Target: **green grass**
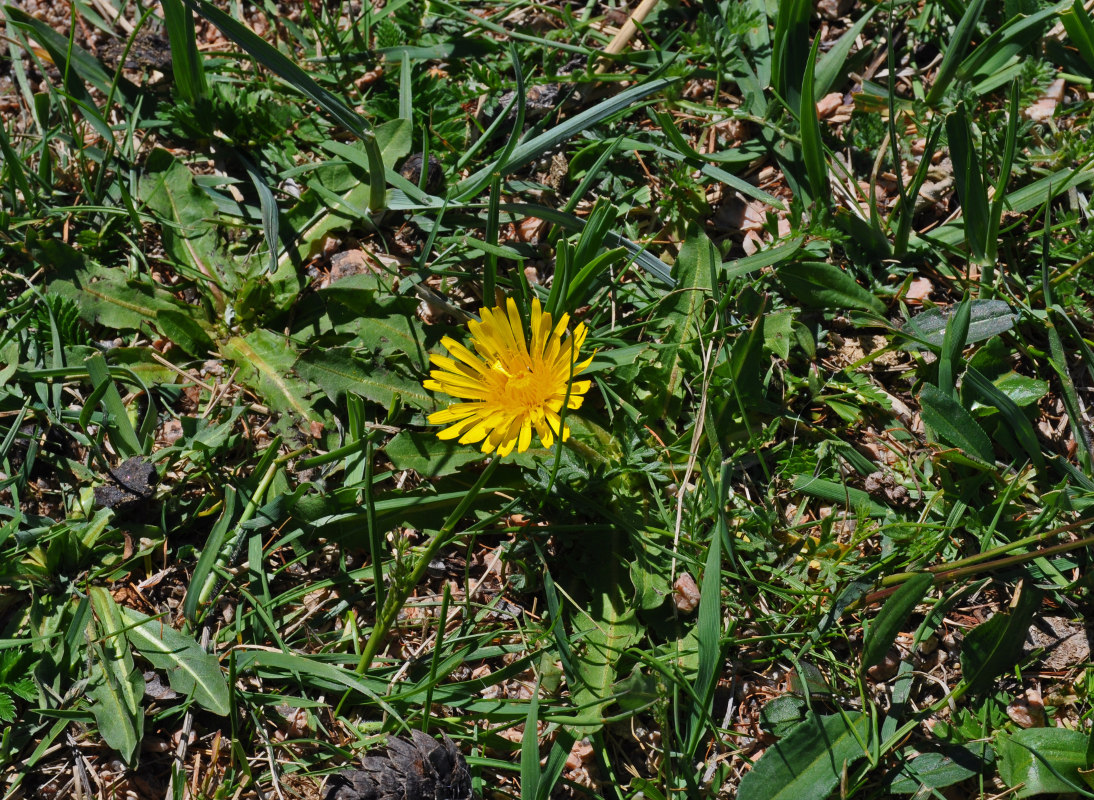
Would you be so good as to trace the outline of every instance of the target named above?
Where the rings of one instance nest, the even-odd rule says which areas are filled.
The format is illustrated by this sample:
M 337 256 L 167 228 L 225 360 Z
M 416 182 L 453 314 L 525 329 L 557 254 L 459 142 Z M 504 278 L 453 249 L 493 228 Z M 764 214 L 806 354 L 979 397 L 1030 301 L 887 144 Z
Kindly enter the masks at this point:
M 1087 612 L 1094 476 L 1089 410 L 1094 374 L 1090 207 L 1094 24 L 1081 3 L 997 2 L 852 5 L 840 19 L 821 19 L 807 1 L 659 3 L 620 56 L 596 58 L 625 18 L 605 4 L 393 2 L 378 11 L 345 3 L 276 5 L 173 0 L 156 9 L 121 8 L 129 23 L 168 38 L 172 67 L 119 69 L 102 47 L 117 31 L 97 4 L 75 3 L 76 24 L 58 28 L 6 5 L 2 43 L 11 59 L 0 133 L 0 684 L 2 796 L 120 796 L 303 797 L 394 733 L 448 733 L 466 757 L 483 798 L 978 797 L 1094 792 Z M 475 447 L 440 441 L 426 417 L 448 402 L 421 386 L 444 335 L 467 341 L 466 321 L 505 294 L 527 315 L 533 299 L 588 326 L 591 387 L 564 444 L 488 460 Z M 410 153 L 438 158 L 445 187 L 431 195 L 399 171 Z M 1053 115 L 1037 114 L 1054 79 L 1067 84 Z M 846 106 L 821 119 L 814 105 L 835 91 Z

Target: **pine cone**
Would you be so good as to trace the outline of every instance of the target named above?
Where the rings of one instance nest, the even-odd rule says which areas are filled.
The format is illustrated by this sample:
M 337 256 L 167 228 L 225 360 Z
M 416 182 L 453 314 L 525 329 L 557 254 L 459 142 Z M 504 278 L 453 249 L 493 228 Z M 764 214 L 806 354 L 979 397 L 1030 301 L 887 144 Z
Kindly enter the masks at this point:
M 410 741 L 405 738 L 389 737 L 386 750 L 362 759 L 364 769 L 348 770 L 331 777 L 325 800 L 474 800 L 470 772 L 464 759 L 454 742 L 444 733 L 440 742 L 418 730 L 411 730 Z

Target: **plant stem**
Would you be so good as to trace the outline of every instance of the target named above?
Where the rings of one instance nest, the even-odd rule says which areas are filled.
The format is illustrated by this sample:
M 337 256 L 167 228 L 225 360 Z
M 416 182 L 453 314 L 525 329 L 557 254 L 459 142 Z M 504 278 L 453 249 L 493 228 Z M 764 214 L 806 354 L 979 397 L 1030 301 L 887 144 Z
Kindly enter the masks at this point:
M 375 655 L 411 591 L 419 583 L 436 553 L 453 538 L 453 530 L 492 475 L 502 458 L 495 456 L 489 462 L 471 489 L 422 551 L 411 573 L 397 586 L 392 588 L 383 607 L 378 614 L 376 623 L 366 643 L 355 672 L 361 675 L 369 668 Z

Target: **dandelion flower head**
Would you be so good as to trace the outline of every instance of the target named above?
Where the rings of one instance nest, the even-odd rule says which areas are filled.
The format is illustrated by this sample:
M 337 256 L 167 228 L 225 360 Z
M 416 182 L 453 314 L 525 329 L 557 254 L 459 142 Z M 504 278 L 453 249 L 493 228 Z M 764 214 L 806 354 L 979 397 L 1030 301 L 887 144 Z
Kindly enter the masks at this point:
M 462 444 L 482 442 L 481 452 L 508 455 L 516 447 L 519 453 L 528 449 L 534 429 L 544 447 L 551 447 L 558 435 L 564 442 L 570 435 L 560 416 L 563 407 L 579 409 L 592 382 L 572 380 L 588 366 L 593 356 L 578 363 L 578 355 L 587 333 L 584 323 L 578 324 L 571 336 L 566 333 L 570 315 L 564 314 L 555 323 L 551 314 L 542 310 L 539 299 L 532 299 L 530 343 L 514 299 L 508 297 L 505 308 L 481 309 L 481 321 L 468 322 L 473 350 L 446 336 L 441 342 L 451 356 L 430 355 L 433 368 L 423 385 L 427 390 L 440 391 L 462 400 L 428 416 L 431 424 L 448 425 L 436 434 L 443 440 L 457 439 Z

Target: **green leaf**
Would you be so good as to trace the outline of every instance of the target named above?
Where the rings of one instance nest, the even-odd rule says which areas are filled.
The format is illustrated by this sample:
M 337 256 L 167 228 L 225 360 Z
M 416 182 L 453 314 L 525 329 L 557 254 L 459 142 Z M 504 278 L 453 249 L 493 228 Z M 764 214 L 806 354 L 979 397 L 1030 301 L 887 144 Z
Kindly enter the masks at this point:
M 998 382 L 993 383 L 971 365 L 966 371 L 964 382 L 972 391 L 980 396 L 984 402 L 996 408 L 1003 417 L 1009 429 L 1025 452 L 1037 466 L 1043 466 L 1043 459 L 1038 439 L 1031 423 L 1015 402 L 1004 392 L 998 388 Z M 1017 388 L 1021 391 L 1028 385 L 1020 382 Z M 1033 379 L 1024 379 L 1040 385 L 1044 383 Z M 1044 384 L 1045 392 L 1048 384 Z
M 785 309 L 780 311 L 769 314 L 764 317 L 763 328 L 764 345 L 770 351 L 784 360 L 789 358 L 790 347 L 792 339 L 792 327 L 794 316 L 793 310 Z
M 695 697 L 688 723 L 688 736 L 685 748 L 687 753 L 695 754 L 699 749 L 710 718 L 714 692 L 723 661 L 722 633 L 721 572 L 721 547 L 723 526 L 714 526 L 704 568 L 696 631 L 699 660 L 695 684 Z
M 991 441 L 980 425 L 958 401 L 949 395 L 941 393 L 935 386 L 925 385 L 920 393 L 921 413 L 923 421 L 945 441 L 984 462 L 990 464 L 994 463 L 994 454 Z
M 120 394 L 111 377 L 103 355 L 96 353 L 85 361 L 93 388 L 93 396 L 100 398 L 106 415 L 104 423 L 112 444 L 123 456 L 129 457 L 143 455 L 143 448 Z
M 397 395 L 410 405 L 423 410 L 432 408 L 436 405 L 429 393 L 416 381 L 404 377 L 387 367 L 382 360 L 369 365 L 353 357 L 351 349 L 346 348 L 335 348 L 326 350 L 312 350 L 300 357 L 295 363 L 294 368 L 297 374 L 319 386 L 330 399 L 336 400 L 348 392 L 352 392 L 389 409 Z
M 216 226 L 217 208 L 212 198 L 195 183 L 190 169 L 166 150 L 156 148 L 148 157 L 140 185 L 140 197 L 163 222 L 162 237 L 165 251 L 173 259 L 190 269 L 190 278 L 220 283 L 221 277 L 215 265 L 228 257 L 221 253 Z
M 124 664 L 103 653 L 101 647 L 95 646 L 91 648 L 94 660 L 92 671 L 92 687 L 87 693 L 92 702 L 91 710 L 104 742 L 118 753 L 122 760 L 132 768 L 137 764 L 139 748 L 143 733 L 144 711 L 131 709 L 130 699 L 143 693 L 144 683 L 142 676 L 132 665 L 131 657 L 128 670 Z
M 627 579 L 627 563 L 609 541 L 604 543 L 607 556 L 592 560 L 586 573 L 587 597 L 575 610 L 572 617 L 572 641 L 575 646 L 573 655 L 576 672 L 571 685 L 572 700 L 584 722 L 583 731 L 587 736 L 603 725 L 603 711 L 613 700 L 613 686 L 617 679 L 617 670 L 626 650 L 641 639 L 641 630 L 629 591 L 630 583 Z M 621 540 L 622 534 L 617 531 L 607 535 L 614 540 Z
M 35 40 L 44 46 L 60 69 L 70 66 L 72 71 L 104 96 L 111 95 L 111 88 L 117 80 L 117 91 L 113 96 L 124 100 L 127 110 L 133 111 L 133 100 L 140 96 L 140 91 L 132 82 L 121 76 L 115 76 L 108 72 L 97 59 L 74 43 L 70 45 L 68 35 L 61 35 L 46 22 L 32 17 L 20 8 L 10 4 L 4 6 L 4 13 L 19 27 L 32 32 Z M 80 94 L 73 93 L 74 98 Z
M 802 723 L 776 744 L 768 749 L 741 781 L 737 796 L 738 800 L 825 800 L 838 784 L 845 769 L 866 756 L 862 743 L 870 737 L 870 717 L 860 712 L 823 716 L 817 716 L 811 712 Z
M 676 288 L 661 301 L 658 311 L 668 325 L 661 339 L 663 346 L 660 352 L 660 373 L 664 379 L 660 410 L 665 419 L 671 418 L 668 409 L 681 395 L 683 381 L 690 371 L 685 367 L 696 364 L 698 346 L 697 338 L 704 316 L 703 309 L 710 296 L 713 272 L 719 261 L 712 242 L 699 227 L 692 225 L 682 246 L 676 265 Z
M 956 189 L 961 205 L 966 241 L 975 259 L 983 264 L 989 247 L 988 236 L 991 230 L 990 219 L 990 207 L 983 172 L 965 107 L 963 103 L 958 105 L 957 110 L 946 116 L 946 127 L 952 161 L 954 166 L 953 172 Z
M 455 199 L 465 199 L 483 184 L 483 179 L 495 171 L 503 175 L 510 173 L 530 163 L 561 142 L 588 129 L 607 118 L 627 109 L 634 103 L 675 83 L 679 78 L 657 78 L 629 88 L 567 119 L 528 141 L 517 144 L 503 164 L 490 164 L 460 181 L 449 193 Z
M 862 32 L 876 10 L 883 7 L 879 4 L 869 8 L 853 25 L 842 33 L 835 43 L 825 53 L 820 59 L 816 66 L 815 72 L 814 87 L 815 96 L 822 97 L 828 93 L 843 76 L 844 66 L 848 56 Z
M 958 303 L 949 322 L 946 327 L 938 365 L 938 387 L 941 392 L 957 398 L 956 380 L 958 375 L 954 367 L 963 363 L 962 354 L 967 344 L 971 310 L 967 296 L 962 302 Z
M 413 126 L 409 119 L 393 119 L 378 126 L 375 130 L 376 143 L 385 167 L 393 169 L 401 158 L 408 155 L 413 144 Z M 362 170 L 366 178 L 369 165 L 366 149 L 362 143 L 346 143 L 333 140 L 329 140 L 318 145 L 323 149 L 350 162 Z
M 421 475 L 436 478 L 457 472 L 465 464 L 481 461 L 484 456 L 474 448 L 438 439 L 434 433 L 424 433 L 412 431 L 403 431 L 390 440 L 382 449 L 397 470 L 411 469 Z
M 805 74 L 808 49 L 809 22 L 813 5 L 807 0 L 789 0 L 779 3 L 772 38 L 772 53 L 770 63 L 771 86 L 790 108 L 797 108 L 800 103 L 801 90 L 800 77 Z M 767 12 L 766 7 L 763 12 L 765 16 Z
M 895 593 L 888 599 L 866 632 L 864 641 L 862 659 L 862 671 L 866 670 L 882 661 L 903 626 L 914 609 L 922 600 L 934 584 L 934 576 L 929 573 L 917 573 L 899 587 Z
M 980 17 L 985 5 L 986 0 L 972 0 L 968 5 L 952 36 L 947 40 L 948 44 L 930 90 L 926 98 L 926 104 L 933 106 L 942 98 L 956 76 L 977 26 Z
M 197 111 L 209 111 L 207 104 L 210 94 L 204 68 L 203 55 L 197 48 L 193 15 L 181 0 L 162 0 L 161 7 L 171 50 L 172 72 L 175 86 L 181 99 L 193 105 Z
M 208 327 L 197 317 L 198 311 L 195 306 L 191 314 L 175 308 L 160 309 L 156 313 L 156 324 L 165 338 L 177 345 L 184 351 L 192 356 L 203 357 L 217 349 Z
M 213 24 L 230 39 L 270 70 L 321 107 L 347 129 L 355 134 L 365 144 L 369 165 L 369 209 L 375 211 L 382 207 L 386 188 L 385 168 L 373 133 L 364 119 L 334 95 L 322 87 L 299 66 L 241 23 L 206 0 L 184 0 L 188 5 Z
M 777 278 L 789 292 L 807 305 L 841 310 L 854 309 L 884 313 L 885 305 L 871 293 L 858 284 L 852 276 L 840 268 L 824 262 L 804 261 L 784 264 L 777 269 Z
M 1090 734 L 1064 728 L 1030 728 L 1017 730 L 1010 734 L 1000 734 L 995 741 L 999 776 L 1007 786 L 1017 790 L 1015 797 L 1046 795 L 1060 796 L 1082 791 L 1086 786 L 1079 771 L 1088 769 L 1091 763 L 1088 754 L 1091 738 Z
M 976 93 L 990 91 L 1000 84 L 990 81 L 1019 60 L 1044 34 L 1044 29 L 1050 20 L 1057 16 L 1061 4 L 1055 4 L 1029 15 L 1019 14 L 1009 19 L 1001 26 L 992 31 L 960 64 L 957 75 L 961 80 L 974 84 Z M 1060 16 L 1066 27 L 1066 11 Z
M 233 361 L 239 368 L 238 379 L 256 391 L 260 402 L 274 410 L 292 412 L 309 419 L 317 418 L 307 398 L 309 392 L 305 383 L 293 376 L 292 370 L 298 356 L 285 337 L 265 329 L 258 329 L 242 337 L 237 336 L 220 345 L 220 351 L 224 357 Z
M 1015 609 L 1006 613 L 997 613 L 967 634 L 964 640 L 960 657 L 963 679 L 970 693 L 977 694 L 993 689 L 997 678 L 1011 670 L 1022 659 L 1024 643 L 1031 621 L 1041 602 L 1041 594 L 1028 584 L 1023 589 Z
M 966 345 L 986 340 L 1012 329 L 1016 322 L 1017 316 L 1003 300 L 970 300 L 968 331 L 966 337 Z M 942 347 L 947 327 L 953 319 L 956 307 L 946 311 L 936 308 L 921 313 L 909 320 L 904 327 L 905 331 L 933 348 Z
M 821 498 L 830 502 L 845 504 L 854 509 L 865 509 L 870 516 L 882 517 L 887 515 L 889 511 L 885 506 L 874 501 L 868 493 L 862 490 L 839 483 L 803 474 L 793 477 L 792 489 Z
M 178 309 L 168 293 L 149 284 L 126 281 L 118 271 L 92 270 L 75 275 L 74 280 L 54 280 L 49 285 L 49 291 L 71 299 L 77 304 L 82 319 L 115 331 L 141 329 L 144 324 L 154 322 L 159 311 Z
M 1094 23 L 1081 0 L 1075 0 L 1071 8 L 1060 15 L 1060 19 L 1068 35 L 1069 43 L 1074 46 L 1085 63 L 1090 73 L 1094 73 Z
M 799 117 L 802 155 L 806 168 L 814 204 L 825 209 L 829 207 L 831 196 L 827 164 L 825 158 L 820 125 L 815 96 L 814 77 L 817 55 L 820 43 L 819 35 L 814 40 L 807 62 L 802 86 L 799 110 Z
M 96 586 L 89 589 L 88 594 L 94 611 L 101 643 L 93 645 L 91 650 L 95 660 L 93 668 L 93 687 L 87 694 L 94 702 L 92 710 L 104 741 L 118 753 L 126 764 L 132 767 L 136 765 L 140 742 L 143 736 L 144 716 L 142 705 L 144 690 L 144 682 L 140 672 L 136 669 L 124 632 L 125 626 L 119 607 L 105 588 Z
M 124 606 L 120 612 L 129 627 L 126 634 L 131 644 L 156 668 L 165 672 L 171 687 L 180 694 L 190 697 L 204 709 L 220 716 L 227 716 L 231 710 L 229 689 L 226 678 L 216 657 L 202 649 L 192 636 L 176 631 L 164 620 L 152 618 Z
M 792 257 L 799 251 L 804 240 L 803 236 L 797 236 L 769 249 L 762 250 L 754 254 L 722 265 L 721 270 L 722 277 L 727 280 L 745 276 L 762 269 L 782 262 Z
M 994 383 L 995 387 L 1013 402 L 1016 406 L 1023 407 L 1031 405 L 1037 402 L 1049 392 L 1049 382 L 1027 376 L 1011 371 L 995 379 Z
M 934 789 L 946 787 L 975 776 L 981 771 L 983 764 L 982 756 L 966 747 L 951 747 L 942 752 L 927 752 L 904 762 L 900 770 L 894 777 L 888 789 L 893 794 L 913 794 L 918 792 L 924 787 Z

